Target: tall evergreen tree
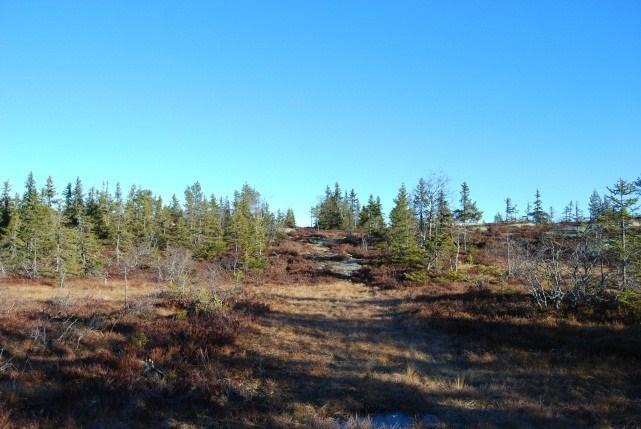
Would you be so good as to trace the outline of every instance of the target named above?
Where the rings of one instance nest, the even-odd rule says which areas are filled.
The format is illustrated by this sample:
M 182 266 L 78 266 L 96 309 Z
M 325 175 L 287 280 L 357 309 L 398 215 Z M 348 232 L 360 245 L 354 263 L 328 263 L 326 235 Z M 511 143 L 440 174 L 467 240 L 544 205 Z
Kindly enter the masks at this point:
M 53 208 L 53 207 L 57 202 L 55 198 L 56 196 L 56 192 L 53 180 L 50 175 L 47 179 L 45 187 L 42 190 L 42 198 L 44 202 L 49 208 Z
M 625 289 L 631 286 L 631 279 L 629 275 L 629 267 L 631 258 L 633 254 L 633 249 L 634 241 L 630 241 L 632 212 L 639 199 L 635 195 L 635 189 L 634 184 L 621 179 L 615 183 L 613 187 L 608 187 L 609 194 L 607 199 L 611 206 L 611 210 L 609 218 L 610 223 L 618 232 L 613 241 L 618 254 L 618 260 L 620 261 L 621 281 L 622 288 Z
M 596 221 L 600 215 L 602 211 L 603 207 L 603 202 L 597 190 L 594 190 L 590 197 L 589 202 L 589 207 L 590 221 Z
M 267 263 L 265 248 L 267 243 L 267 231 L 263 207 L 261 207 L 260 194 L 246 183 L 240 192 L 235 193 L 232 212 L 230 220 L 230 247 L 235 258 L 234 271 L 238 272 L 255 270 L 264 267 Z
M 116 182 L 116 188 L 114 198 L 113 211 L 110 213 L 112 218 L 109 223 L 110 227 L 109 237 L 114 250 L 116 264 L 120 267 L 123 254 L 128 252 L 132 247 L 132 236 L 129 231 L 129 222 L 127 217 L 127 213 L 125 209 L 125 205 L 120 184 Z
M 382 206 L 379 196 L 375 199 L 370 193 L 367 204 L 362 207 L 359 217 L 359 227 L 364 231 L 366 242 L 373 240 L 378 240 L 382 239 L 385 231 L 385 222 L 383 217 Z
M 175 246 L 185 246 L 189 242 L 187 225 L 184 218 L 184 213 L 181 205 L 175 193 L 167 210 L 169 219 L 168 218 L 167 240 L 168 244 Z M 221 223 L 222 221 L 222 214 L 221 216 Z
M 220 254 L 225 249 L 224 236 L 224 232 L 222 222 L 221 209 L 215 196 L 211 195 L 208 202 L 205 203 L 202 232 L 203 238 L 200 244 L 194 251 L 194 255 L 199 258 L 206 260 L 212 259 Z
M 563 221 L 566 222 L 572 222 L 573 219 L 574 203 L 575 202 L 571 201 L 564 207 L 563 212 Z
M 455 210 L 454 215 L 457 221 L 465 224 L 470 223 L 478 222 L 482 217 L 482 212 L 478 209 L 475 201 L 471 200 L 469 187 L 466 182 L 463 182 L 461 186 L 460 199 L 460 209 Z
M 482 212 L 477 207 L 476 202 L 471 199 L 469 187 L 466 182 L 463 182 L 461 186 L 460 199 L 460 209 L 455 210 L 454 215 L 456 221 L 462 224 L 463 239 L 464 245 L 464 250 L 467 251 L 467 230 L 466 225 L 469 223 L 476 223 L 480 221 L 482 217 Z
M 33 278 L 49 273 L 50 265 L 50 258 L 53 246 L 53 225 L 49 207 L 43 204 L 37 190 L 35 180 L 31 172 L 25 183 L 25 191 L 20 206 L 19 216 L 21 220 L 17 231 L 22 247 L 18 249 L 23 272 Z
M 540 192 L 537 188 L 535 195 L 535 198 L 533 210 L 529 214 L 530 217 L 535 223 L 540 224 L 548 223 L 550 220 L 550 214 L 543 209 L 543 205 Z
M 442 258 L 450 254 L 454 251 L 454 243 L 452 237 L 451 229 L 454 219 L 454 217 L 447 200 L 444 189 L 441 189 L 438 194 L 437 203 L 437 226 L 435 235 L 431 245 L 431 249 L 433 256 L 433 264 L 436 265 L 440 263 Z
M 6 224 L 0 232 L 0 258 L 4 261 L 3 266 L 5 270 L 9 270 L 13 272 L 18 272 L 22 262 L 20 259 L 24 245 L 22 238 L 19 233 L 21 229 L 20 211 L 18 205 L 19 201 L 18 197 L 12 198 L 8 197 L 2 204 L 7 204 Z M 5 182 L 5 192 L 9 184 Z
M 0 235 L 8 227 L 10 221 L 12 201 L 11 194 L 11 187 L 9 182 L 5 181 L 3 185 L 2 195 L 0 197 Z
M 288 208 L 284 218 L 284 226 L 288 228 L 295 228 L 296 226 L 296 221 L 295 216 L 293 210 L 290 208 Z
M 394 259 L 399 262 L 410 263 L 419 263 L 422 259 L 421 251 L 416 240 L 417 236 L 417 223 L 415 214 L 410 204 L 409 196 L 404 185 L 402 185 L 394 201 L 395 205 L 390 214 L 390 227 L 388 233 L 388 238 L 391 252 Z
M 81 221 L 81 219 L 85 214 L 83 186 L 80 178 L 76 177 L 75 186 L 70 183 L 66 187 L 64 195 L 65 201 L 65 216 L 71 226 L 77 227 Z
M 507 197 L 505 200 L 505 216 L 504 221 L 508 223 L 515 222 L 516 220 L 517 209 L 515 205 L 513 203 L 511 198 Z
M 315 210 L 317 218 L 316 220 L 317 226 L 321 229 L 341 229 L 347 226 L 346 217 L 351 211 L 349 204 L 343 196 L 340 185 L 336 182 L 333 192 L 328 185 L 325 191 L 325 195 Z
M 419 235 L 422 246 L 425 247 L 431 231 L 433 212 L 433 199 L 431 186 L 425 179 L 420 178 L 416 188 L 415 188 L 412 199 L 413 207 L 417 217 Z
M 584 221 L 583 211 L 579 208 L 578 203 L 576 200 L 574 203 L 574 209 L 573 218 L 574 222 L 578 224 Z

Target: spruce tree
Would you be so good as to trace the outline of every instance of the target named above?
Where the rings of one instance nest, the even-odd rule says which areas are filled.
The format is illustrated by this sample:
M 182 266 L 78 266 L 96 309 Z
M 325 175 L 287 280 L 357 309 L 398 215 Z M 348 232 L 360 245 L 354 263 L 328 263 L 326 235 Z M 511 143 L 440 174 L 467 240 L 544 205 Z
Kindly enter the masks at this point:
M 617 231 L 617 234 L 613 234 L 612 241 L 617 252 L 621 274 L 621 285 L 624 290 L 631 285 L 631 279 L 629 273 L 629 267 L 633 253 L 635 242 L 631 228 L 632 212 L 639 199 L 635 196 L 636 190 L 633 183 L 620 179 L 615 183 L 613 187 L 608 187 L 609 194 L 606 199 L 611 207 L 608 222 L 610 229 Z
M 47 179 L 45 187 L 42 190 L 42 198 L 44 202 L 49 208 L 53 208 L 57 202 L 55 196 L 56 198 L 56 192 L 53 180 L 50 175 Z
M 7 271 L 18 272 L 22 263 L 21 256 L 24 243 L 19 233 L 21 229 L 20 211 L 18 206 L 19 200 L 16 196 L 15 198 L 8 198 L 7 217 L 7 223 L 2 230 L 0 236 L 0 255 L 3 261 L 3 266 Z
M 348 220 L 347 219 L 351 212 L 351 208 L 347 200 L 347 197 L 343 197 L 340 185 L 336 182 L 333 192 L 328 185 L 325 191 L 325 195 L 315 210 L 317 218 L 317 225 L 319 229 L 337 229 L 346 228 L 348 224 Z
M 529 213 L 529 217 L 531 218 L 533 222 L 537 224 L 542 224 L 550 222 L 550 214 L 543 209 L 543 205 L 540 191 L 537 189 L 535 194 L 535 198 L 533 210 Z
M 393 259 L 398 262 L 416 264 L 422 260 L 421 251 L 417 242 L 417 224 L 415 214 L 412 209 L 405 185 L 402 185 L 394 201 L 395 205 L 390 214 L 390 227 L 388 233 L 388 239 L 391 252 Z
M 65 217 L 71 226 L 76 227 L 80 222 L 81 218 L 85 213 L 83 186 L 80 178 L 76 177 L 75 185 L 68 183 L 64 193 L 65 205 L 64 212 L 65 210 Z
M 590 197 L 589 202 L 589 207 L 590 221 L 596 221 L 600 215 L 602 211 L 603 207 L 603 202 L 597 190 L 594 190 Z
M 3 232 L 9 224 L 10 220 L 12 201 L 11 194 L 11 187 L 9 182 L 5 181 L 3 185 L 2 195 L 0 197 L 0 238 Z
M 461 208 L 454 212 L 454 217 L 458 222 L 462 224 L 462 228 L 464 245 L 464 250 L 467 251 L 467 230 L 466 225 L 469 223 L 478 223 L 482 217 L 482 212 L 477 207 L 476 202 L 471 199 L 469 187 L 466 182 L 463 182 L 461 186 L 460 199 Z
M 509 196 L 505 200 L 505 216 L 504 221 L 508 223 L 515 222 L 516 220 L 516 215 L 517 209 L 515 205 L 513 205 L 512 200 Z
M 125 209 L 125 202 L 123 199 L 121 187 L 117 182 L 114 198 L 113 210 L 111 214 L 112 218 L 109 223 L 110 227 L 109 237 L 115 253 L 116 264 L 120 267 L 122 256 L 129 251 L 132 246 L 132 237 L 129 231 L 129 222 L 127 217 L 127 213 Z
M 290 208 L 288 208 L 286 214 L 284 218 L 284 223 L 285 227 L 290 228 L 294 228 L 296 227 L 296 223 L 295 216 L 293 210 Z
M 172 197 L 171 203 L 167 209 L 169 218 L 168 222 L 167 237 L 167 243 L 173 246 L 186 246 L 189 241 L 188 236 L 188 229 L 185 221 L 182 207 L 175 193 Z M 221 217 L 221 223 L 222 221 L 222 215 Z
M 351 231 L 358 226 L 358 219 L 360 211 L 360 204 L 356 192 L 352 188 L 348 196 L 347 194 L 345 201 L 346 201 L 347 214 L 344 217 L 344 223 L 347 230 Z
M 382 211 L 382 205 L 379 197 L 375 198 L 370 194 L 367 204 L 362 207 L 359 217 L 359 227 L 365 232 L 367 241 L 376 240 L 380 240 L 383 238 L 385 231 L 385 223 Z
M 583 211 L 579 208 L 578 203 L 576 200 L 574 203 L 574 208 L 573 219 L 575 223 L 579 224 L 584 221 Z
M 57 279 L 58 286 L 63 287 L 67 278 L 78 275 L 82 272 L 78 259 L 78 239 L 76 230 L 72 228 L 67 227 L 67 222 L 64 218 L 64 212 L 60 206 L 54 215 L 55 222 L 54 235 L 55 246 L 53 254 L 53 271 Z
M 455 210 L 454 215 L 456 220 L 464 224 L 479 222 L 482 217 L 482 212 L 478 209 L 475 201 L 471 200 L 469 187 L 466 182 L 463 182 L 461 186 L 460 199 L 460 209 Z
M 437 225 L 435 236 L 433 241 L 434 263 L 438 265 L 443 258 L 450 255 L 454 250 L 454 243 L 452 237 L 451 229 L 454 219 L 454 218 L 443 189 L 441 189 L 438 194 L 437 201 Z
M 563 221 L 568 223 L 572 222 L 573 216 L 574 207 L 574 203 L 575 202 L 571 201 L 565 207 L 563 210 Z
M 19 215 L 21 219 L 17 233 L 22 246 L 18 248 L 20 263 L 24 272 L 32 279 L 49 273 L 53 244 L 53 220 L 50 209 L 42 203 L 40 196 L 37 191 L 35 179 L 30 172 L 25 184 L 25 191 L 20 206 Z
M 267 263 L 265 248 L 267 243 L 267 231 L 264 207 L 261 207 L 260 194 L 246 183 L 240 192 L 236 192 L 235 194 L 229 229 L 230 249 L 234 257 L 234 269 L 237 281 L 240 273 L 263 268 Z
M 198 258 L 205 260 L 210 260 L 218 255 L 224 250 L 225 246 L 223 239 L 224 232 L 222 222 L 221 209 L 215 196 L 211 195 L 208 202 L 205 203 L 203 219 L 203 225 L 202 229 L 203 237 L 202 241 L 194 251 L 194 255 Z
M 425 248 L 429 233 L 429 222 L 431 222 L 432 202 L 428 183 L 422 178 L 420 178 L 416 188 L 415 188 L 412 199 L 413 207 L 417 217 L 419 235 L 422 246 Z

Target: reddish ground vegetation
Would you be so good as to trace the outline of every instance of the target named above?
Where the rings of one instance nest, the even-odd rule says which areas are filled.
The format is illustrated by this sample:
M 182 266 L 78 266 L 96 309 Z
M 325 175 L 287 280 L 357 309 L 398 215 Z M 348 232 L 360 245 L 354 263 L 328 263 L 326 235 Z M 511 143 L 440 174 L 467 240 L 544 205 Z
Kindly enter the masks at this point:
M 107 286 L 86 279 L 70 283 L 71 295 L 60 294 L 58 288 L 31 282 L 13 282 L 3 290 L 10 298 L 0 302 L 0 428 L 112 428 L 141 427 L 178 428 L 338 428 L 338 422 L 352 416 L 391 412 L 436 416 L 442 428 L 518 427 L 523 428 L 609 427 L 614 428 L 641 427 L 641 330 L 637 322 L 606 302 L 600 307 L 542 311 L 535 306 L 523 286 L 504 282 L 500 249 L 504 239 L 503 229 L 473 230 L 471 237 L 475 250 L 454 277 L 434 277 L 422 284 L 401 280 L 404 267 L 385 263 L 381 249 L 365 249 L 357 240 L 335 231 L 298 230 L 270 250 L 271 267 L 265 272 L 245 277 L 246 287 L 224 286 L 212 303 L 157 290 L 159 286 L 141 277 L 132 282 L 132 308 L 122 310 L 121 284 L 116 279 Z M 342 261 L 354 257 L 364 266 L 348 278 L 321 267 L 330 260 Z
M 217 357 L 225 345 L 231 345 L 246 323 L 240 313 L 234 310 L 204 311 L 192 303 L 160 296 L 139 301 L 129 310 L 107 311 L 91 302 L 73 305 L 50 302 L 43 306 L 20 309 L 0 317 L 0 338 L 3 348 L 2 360 L 10 363 L 0 375 L 2 389 L 0 399 L 5 409 L 11 409 L 11 427 L 156 427 L 176 414 L 184 416 L 206 408 L 215 416 L 226 409 L 231 386 L 219 377 L 221 373 L 233 370 L 219 363 Z

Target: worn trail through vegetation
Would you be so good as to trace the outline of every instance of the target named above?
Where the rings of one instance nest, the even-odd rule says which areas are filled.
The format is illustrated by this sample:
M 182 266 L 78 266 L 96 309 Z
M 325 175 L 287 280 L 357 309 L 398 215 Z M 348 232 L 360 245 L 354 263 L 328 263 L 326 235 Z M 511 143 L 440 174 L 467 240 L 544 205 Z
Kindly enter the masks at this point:
M 317 270 L 336 277 L 335 281 L 317 284 L 269 285 L 257 288 L 257 293 L 270 307 L 270 311 L 257 319 L 254 334 L 244 339 L 244 346 L 259 362 L 258 367 L 263 375 L 276 380 L 284 389 L 284 394 L 293 407 L 307 407 L 306 413 L 345 417 L 348 413 L 371 414 L 375 422 L 385 422 L 395 425 L 408 423 L 416 418 L 431 422 L 435 421 L 421 392 L 412 385 L 418 367 L 433 360 L 428 351 L 428 343 L 435 346 L 439 339 L 419 335 L 399 317 L 401 300 L 398 292 L 377 290 L 348 280 L 351 274 L 362 267 L 360 261 L 347 254 L 339 254 L 329 247 L 340 242 L 340 238 L 307 238 L 302 240 L 301 255 L 312 261 Z
M 254 317 L 251 332 L 238 338 L 239 352 L 256 379 L 274 386 L 271 402 L 281 404 L 280 413 L 272 414 L 275 427 L 310 428 L 343 428 L 345 420 L 357 416 L 372 416 L 374 424 L 361 427 L 380 427 L 377 423 L 388 423 L 390 427 L 439 427 L 458 428 L 479 427 L 560 428 L 582 426 L 636 427 L 638 403 L 638 389 L 632 389 L 628 377 L 638 373 L 626 333 L 589 325 L 561 326 L 553 321 L 533 324 L 529 318 L 533 311 L 527 295 L 519 292 L 494 292 L 471 289 L 464 285 L 428 285 L 382 289 L 356 282 L 356 270 L 368 262 L 350 256 L 359 251 L 343 237 L 325 233 L 321 235 L 300 235 L 292 237 L 291 248 L 312 264 L 311 280 L 259 286 L 253 290 L 270 309 Z M 351 271 L 342 270 L 345 263 Z M 616 392 L 629 392 L 623 397 Z

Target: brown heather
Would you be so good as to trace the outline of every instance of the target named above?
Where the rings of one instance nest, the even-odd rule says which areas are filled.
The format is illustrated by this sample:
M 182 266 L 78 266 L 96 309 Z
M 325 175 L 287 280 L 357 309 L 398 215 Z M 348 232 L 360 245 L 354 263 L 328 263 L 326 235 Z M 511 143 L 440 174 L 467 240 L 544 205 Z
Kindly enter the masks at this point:
M 130 286 L 131 307 L 124 310 L 120 279 L 104 283 L 90 279 L 72 280 L 64 289 L 42 282 L 8 281 L 0 285 L 0 428 L 335 428 L 372 428 L 371 421 L 355 417 L 400 412 L 410 416 L 434 415 L 442 428 L 570 428 L 579 427 L 624 428 L 641 427 L 641 327 L 614 308 L 538 311 L 523 286 L 506 282 L 489 266 L 502 264 L 495 251 L 500 234 L 493 230 L 472 237 L 480 251 L 473 261 L 462 265 L 462 277 L 449 281 L 434 277 L 421 284 L 408 284 L 400 275 L 402 268 L 381 263 L 381 250 L 364 250 L 355 241 L 343 239 L 340 232 L 297 231 L 271 249 L 271 266 L 263 274 L 249 277 L 243 288 L 221 285 L 218 291 L 223 300 L 216 308 L 205 308 L 190 295 L 182 299 L 162 286 L 141 277 Z M 364 267 L 348 279 L 318 265 L 320 260 L 345 259 L 349 254 L 362 260 Z M 329 239 L 322 255 L 314 239 Z

